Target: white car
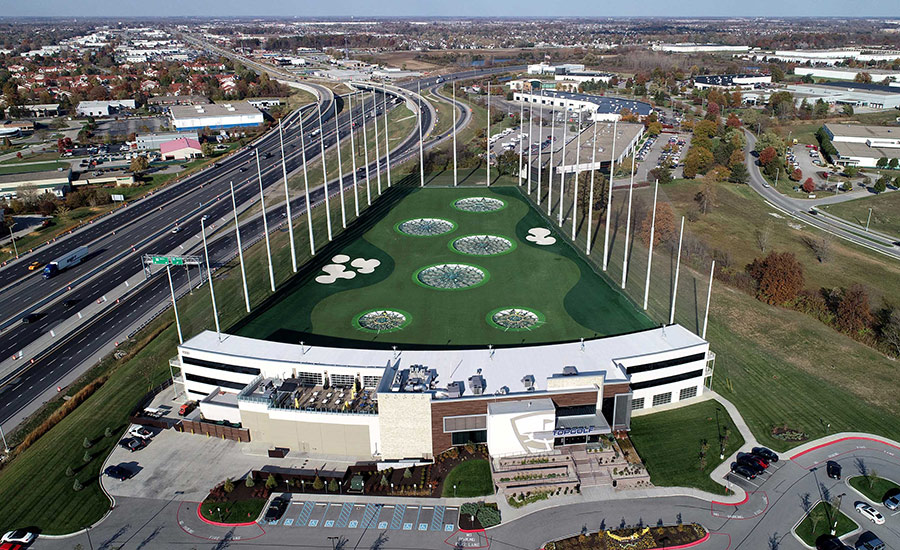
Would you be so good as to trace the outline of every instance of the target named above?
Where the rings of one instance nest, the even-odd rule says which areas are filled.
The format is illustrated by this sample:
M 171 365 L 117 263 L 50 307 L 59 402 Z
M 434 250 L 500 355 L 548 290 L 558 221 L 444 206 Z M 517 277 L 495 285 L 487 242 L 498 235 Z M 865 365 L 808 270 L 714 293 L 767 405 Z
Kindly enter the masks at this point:
M 900 509 L 900 494 L 896 494 L 891 496 L 884 499 L 883 504 L 885 507 L 892 511 Z
M 151 431 L 144 427 L 139 425 L 136 425 L 131 427 L 129 431 L 130 436 L 142 439 L 149 439 L 154 435 Z
M 870 520 L 875 524 L 880 525 L 885 523 L 885 518 L 875 509 L 870 505 L 866 503 L 861 502 L 857 503 L 855 507 L 857 511 L 865 517 Z
M 37 534 L 23 529 L 19 529 L 17 530 L 8 532 L 4 534 L 0 542 L 7 543 L 29 544 L 37 538 Z

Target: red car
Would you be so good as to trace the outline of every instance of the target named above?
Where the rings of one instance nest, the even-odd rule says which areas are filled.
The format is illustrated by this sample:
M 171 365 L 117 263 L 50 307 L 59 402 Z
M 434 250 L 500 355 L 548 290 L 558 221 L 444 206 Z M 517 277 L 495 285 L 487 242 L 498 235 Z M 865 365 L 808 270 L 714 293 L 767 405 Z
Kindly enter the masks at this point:
M 9 543 L 4 543 L 0 544 L 0 550 L 22 550 L 26 547 L 23 544 L 13 543 Z
M 750 460 L 757 464 L 764 469 L 769 467 L 769 462 L 763 458 L 752 454 L 747 454 L 746 457 Z

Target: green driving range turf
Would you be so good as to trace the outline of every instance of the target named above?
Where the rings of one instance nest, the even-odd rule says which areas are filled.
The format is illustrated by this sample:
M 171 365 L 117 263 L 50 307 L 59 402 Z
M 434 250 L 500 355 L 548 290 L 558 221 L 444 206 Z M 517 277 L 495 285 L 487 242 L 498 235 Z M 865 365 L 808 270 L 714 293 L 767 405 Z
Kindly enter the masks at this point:
M 282 342 L 339 345 L 382 346 L 452 346 L 532 344 L 620 334 L 650 328 L 654 323 L 583 261 L 540 214 L 533 210 L 515 187 L 484 188 L 428 188 L 403 191 L 389 206 L 376 206 L 335 242 L 320 251 L 304 270 L 231 331 L 240 335 Z M 553 244 L 537 244 L 543 239 L 528 236 L 532 228 L 549 229 Z M 484 197 L 490 200 L 456 202 L 467 197 Z

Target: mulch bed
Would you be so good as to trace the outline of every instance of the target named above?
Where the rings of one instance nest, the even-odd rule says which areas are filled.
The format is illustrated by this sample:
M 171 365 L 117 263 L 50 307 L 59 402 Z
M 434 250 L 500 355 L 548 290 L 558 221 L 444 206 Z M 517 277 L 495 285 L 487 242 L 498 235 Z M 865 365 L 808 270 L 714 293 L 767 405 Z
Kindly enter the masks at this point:
M 596 533 L 575 536 L 544 544 L 544 550 L 650 550 L 658 548 L 678 546 L 692 543 L 703 539 L 707 533 L 705 529 L 698 524 L 681 524 L 672 526 L 629 528 L 603 531 Z

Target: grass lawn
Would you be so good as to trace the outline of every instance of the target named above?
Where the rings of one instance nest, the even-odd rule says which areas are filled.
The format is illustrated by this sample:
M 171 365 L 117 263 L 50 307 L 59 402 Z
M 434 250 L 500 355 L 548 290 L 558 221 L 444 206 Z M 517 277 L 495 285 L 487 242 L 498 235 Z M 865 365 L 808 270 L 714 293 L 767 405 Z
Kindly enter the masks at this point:
M 448 498 L 456 496 L 464 498 L 484 496 L 493 494 L 493 485 L 489 461 L 482 459 L 473 459 L 462 462 L 449 472 L 444 482 L 442 496 Z M 454 495 L 454 484 L 456 488 Z
M 727 427 L 728 435 L 724 453 L 727 458 L 745 443 L 724 407 L 712 400 L 693 405 L 669 411 L 633 417 L 630 436 L 635 448 L 647 467 L 654 485 L 665 486 L 693 487 L 717 494 L 725 494 L 725 487 L 715 482 L 709 477 L 714 468 L 719 465 L 720 437 Z M 700 469 L 699 464 L 699 455 L 703 441 L 708 443 L 706 468 Z
M 0 164 L 7 165 L 13 165 L 22 163 L 26 163 L 44 161 L 57 161 L 60 157 L 58 152 L 54 151 L 52 152 L 47 152 L 25 155 L 21 158 L 15 157 L 1 161 Z M 0 151 L 0 153 L 4 153 L 7 151 Z
M 322 255 L 303 277 L 298 277 L 264 308 L 259 308 L 238 326 L 237 334 L 286 342 L 313 341 L 320 337 L 354 340 L 383 345 L 402 343 L 437 345 L 510 344 L 549 342 L 623 333 L 653 327 L 653 323 L 592 269 L 561 239 L 546 247 L 526 240 L 529 229 L 548 225 L 528 204 L 515 187 L 494 185 L 490 188 L 461 188 L 391 189 L 399 198 L 394 206 L 369 219 L 348 239 L 335 243 L 334 251 L 355 258 L 377 259 L 380 263 L 374 272 L 326 284 L 314 280 L 333 255 Z M 419 270 L 435 264 L 472 264 L 484 273 L 479 285 L 455 290 L 442 290 L 422 285 Z M 360 329 L 354 319 L 365 311 L 392 309 L 406 314 L 409 324 L 394 332 L 377 333 Z M 489 234 L 507 239 L 504 253 L 477 256 L 456 251 L 452 244 L 462 236 Z M 529 309 L 544 319 L 529 331 L 504 330 L 490 321 L 496 310 L 513 307 Z M 438 235 L 423 237 L 400 233 L 397 224 L 420 217 L 450 220 L 455 226 Z M 506 205 L 493 212 L 468 212 L 456 209 L 453 202 L 468 197 L 489 197 Z
M 861 228 L 865 228 L 870 208 L 872 209 L 870 225 L 870 229 L 883 232 L 900 238 L 900 192 L 890 192 L 879 195 L 875 195 L 841 203 L 821 206 L 822 210 L 851 222 L 859 224 Z
M 70 165 L 65 162 L 39 162 L 34 164 L 13 164 L 0 166 L 0 175 L 14 174 L 53 170 L 58 170 L 59 168 L 68 169 Z
M 836 536 L 840 537 L 856 529 L 859 526 L 851 519 L 841 512 L 833 510 L 830 504 L 819 501 L 794 530 L 797 535 L 806 544 L 811 547 L 815 547 L 815 542 L 818 537 L 824 534 L 830 534 L 831 528 L 834 524 L 834 512 L 837 512 L 837 527 L 835 533 Z
M 258 498 L 252 498 L 243 500 L 223 502 L 204 501 L 201 505 L 201 513 L 203 517 L 209 520 L 222 523 L 245 523 L 255 521 L 259 516 L 268 499 Z
M 865 497 L 874 502 L 880 504 L 889 493 L 895 493 L 900 492 L 900 485 L 887 479 L 870 475 L 869 477 L 865 476 L 855 476 L 850 478 L 848 482 L 852 487 L 864 495 Z

